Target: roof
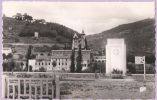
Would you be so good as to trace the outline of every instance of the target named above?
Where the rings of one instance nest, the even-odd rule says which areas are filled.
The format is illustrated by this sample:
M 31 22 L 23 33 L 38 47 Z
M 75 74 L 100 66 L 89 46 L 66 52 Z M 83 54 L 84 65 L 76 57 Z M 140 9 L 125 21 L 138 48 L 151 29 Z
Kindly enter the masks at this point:
M 74 38 L 78 38 L 77 34 L 75 33 L 73 37 Z

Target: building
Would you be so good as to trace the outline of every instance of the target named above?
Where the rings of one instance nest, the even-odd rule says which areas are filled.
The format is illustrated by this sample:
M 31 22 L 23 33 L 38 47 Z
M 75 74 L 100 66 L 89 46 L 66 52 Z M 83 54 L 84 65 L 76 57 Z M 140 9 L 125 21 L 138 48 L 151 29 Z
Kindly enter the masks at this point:
M 29 66 L 31 66 L 33 71 L 37 71 L 41 68 L 43 68 L 47 71 L 53 71 L 53 65 L 51 61 L 51 52 L 50 48 L 44 47 L 34 47 L 32 50 L 32 55 L 35 55 L 35 58 L 29 60 Z
M 12 49 L 9 47 L 3 47 L 2 53 L 6 55 L 8 55 L 10 52 L 12 55 Z
M 85 35 L 84 30 L 82 30 L 82 34 L 79 36 L 75 33 L 73 37 L 72 48 L 73 49 L 78 50 L 79 46 L 80 43 L 81 45 L 82 50 L 87 50 L 87 41 Z
M 34 35 L 35 38 L 38 38 L 39 37 L 39 33 L 37 32 L 35 32 Z
M 70 58 L 72 53 L 72 50 L 52 50 L 52 55 L 51 60 L 56 62 L 57 66 L 55 66 L 59 69 L 57 70 L 63 70 L 61 69 L 66 70 L 70 70 L 71 60 Z M 92 51 L 88 50 L 82 50 L 82 70 L 86 69 L 90 63 L 90 52 Z M 78 51 L 79 50 L 75 50 L 75 64 L 76 62 L 76 58 L 78 54 L 77 55 Z
M 40 52 L 36 54 L 36 59 L 29 60 L 29 66 L 32 66 L 32 69 L 35 70 L 39 70 L 39 68 L 43 67 L 47 70 L 45 71 L 70 71 L 71 62 L 71 58 L 72 52 L 73 49 L 75 52 L 75 61 L 76 63 L 76 58 L 78 54 L 79 44 L 81 44 L 82 54 L 82 70 L 86 69 L 90 63 L 90 56 L 91 50 L 87 50 L 87 43 L 86 38 L 83 30 L 81 35 L 74 34 L 73 39 L 72 46 L 72 50 L 57 50 L 51 50 L 51 53 L 49 52 L 40 53 Z
M 96 62 L 105 63 L 106 61 L 106 56 L 94 56 L 93 59 L 94 57 L 94 62 Z

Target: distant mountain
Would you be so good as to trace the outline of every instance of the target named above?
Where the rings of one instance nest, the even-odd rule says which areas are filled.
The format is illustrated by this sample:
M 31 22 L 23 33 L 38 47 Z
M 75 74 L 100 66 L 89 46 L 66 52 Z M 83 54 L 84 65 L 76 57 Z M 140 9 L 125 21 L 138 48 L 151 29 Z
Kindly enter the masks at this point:
M 48 22 L 44 23 L 40 23 L 36 22 L 28 23 L 28 22 L 23 20 L 19 20 L 9 17 L 3 17 L 3 42 L 6 43 L 10 43 L 14 42 L 19 43 L 62 43 L 60 44 L 64 43 L 68 42 L 68 43 L 72 41 L 72 38 L 74 34 L 75 33 L 79 34 L 79 33 L 63 25 L 61 25 L 57 23 Z M 33 38 L 34 34 L 34 32 L 38 32 L 39 34 L 40 39 L 35 39 Z
M 130 55 L 134 55 L 132 56 L 139 55 L 144 55 L 151 56 L 155 54 L 155 20 L 153 19 L 147 19 L 143 20 L 127 24 L 120 25 L 116 27 L 106 31 L 104 31 L 101 33 L 96 34 L 87 36 L 87 38 L 88 44 L 91 49 L 97 50 L 104 49 L 107 42 L 107 38 L 124 38 L 126 43 L 127 49 L 127 54 Z

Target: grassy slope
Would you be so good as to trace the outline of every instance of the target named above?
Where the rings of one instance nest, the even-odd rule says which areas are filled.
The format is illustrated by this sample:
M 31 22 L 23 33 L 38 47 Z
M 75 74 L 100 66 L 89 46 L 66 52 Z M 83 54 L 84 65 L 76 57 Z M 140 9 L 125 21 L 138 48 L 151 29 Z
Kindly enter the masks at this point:
M 143 20 L 132 23 L 120 25 L 114 28 L 103 32 L 98 34 L 90 35 L 87 37 L 88 43 L 90 46 L 90 48 L 97 50 L 101 47 L 105 48 L 105 44 L 107 43 L 107 38 L 124 38 L 126 42 L 127 48 L 128 53 L 130 54 L 137 55 L 154 54 L 155 52 L 155 23 L 154 19 L 147 19 Z
M 26 27 L 30 29 L 29 30 L 33 29 L 40 30 L 40 31 L 42 30 L 51 31 L 49 32 L 53 31 L 48 27 L 48 25 L 40 24 L 29 24 L 28 26 L 27 22 L 23 21 L 20 21 L 13 18 L 7 17 L 3 17 L 3 36 L 4 34 L 3 40 L 4 38 L 3 42 L 6 43 L 6 42 L 9 43 L 15 42 L 22 43 L 58 43 L 58 41 L 56 39 L 57 36 L 58 38 L 59 36 L 61 41 L 59 41 L 63 43 L 67 42 L 71 42 L 71 37 L 66 37 L 65 34 L 67 35 L 71 35 L 71 36 L 76 32 L 77 34 L 77 32 L 69 28 L 59 24 L 55 23 L 50 23 L 51 27 L 54 27 L 53 32 L 55 30 L 57 32 L 56 37 L 49 37 L 51 36 L 41 37 L 37 40 L 33 39 L 32 37 L 20 36 L 18 35 L 20 34 L 24 31 Z M 60 31 L 60 35 L 57 29 L 58 28 L 62 28 L 65 32 L 65 33 L 63 36 Z M 9 30 L 9 27 L 12 27 L 12 30 Z M 46 34 L 43 31 L 42 32 L 42 34 Z M 39 34 L 40 35 L 41 31 Z

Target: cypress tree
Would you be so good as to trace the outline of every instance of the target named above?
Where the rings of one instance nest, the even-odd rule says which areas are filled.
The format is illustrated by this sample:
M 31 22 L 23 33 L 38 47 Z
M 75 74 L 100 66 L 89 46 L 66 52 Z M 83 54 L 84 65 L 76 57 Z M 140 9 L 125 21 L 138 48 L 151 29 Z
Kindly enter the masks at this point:
M 71 61 L 70 72 L 75 72 L 75 50 L 72 50 Z
M 25 70 L 28 71 L 29 71 L 29 67 L 28 69 L 29 65 L 28 67 L 28 62 L 31 56 L 31 54 L 32 46 L 29 46 L 28 49 L 26 56 L 26 66 Z
M 77 64 L 76 68 L 77 66 L 76 72 L 81 73 L 82 69 L 82 55 L 81 48 L 81 44 L 79 44 L 79 47 L 77 59 Z
M 85 49 L 88 50 L 87 39 L 85 37 Z

